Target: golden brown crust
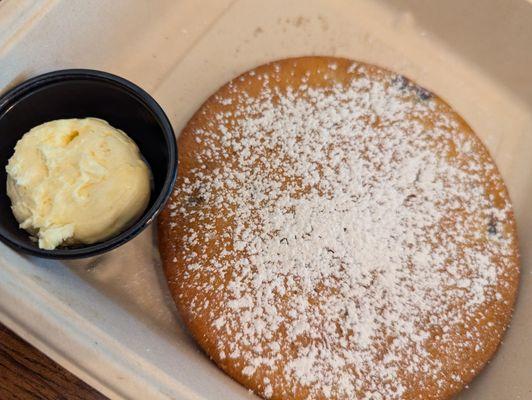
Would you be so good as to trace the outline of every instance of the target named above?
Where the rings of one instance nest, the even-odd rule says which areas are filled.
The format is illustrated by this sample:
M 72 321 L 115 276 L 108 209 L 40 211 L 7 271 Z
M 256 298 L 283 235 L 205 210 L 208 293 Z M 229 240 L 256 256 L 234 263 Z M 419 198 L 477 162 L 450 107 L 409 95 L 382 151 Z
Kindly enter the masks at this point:
M 229 267 L 239 252 L 232 237 L 223 234 L 235 231 L 235 226 L 243 222 L 235 220 L 232 202 L 223 205 L 186 191 L 187 187 L 199 182 L 198 171 L 203 171 L 208 175 L 221 168 L 238 171 L 238 149 L 218 158 L 205 156 L 213 145 L 211 140 L 197 140 L 197 132 L 211 131 L 217 148 L 223 140 L 216 115 L 226 115 L 225 126 L 254 116 L 237 114 L 242 108 L 242 95 L 256 99 L 265 87 L 277 88 L 283 93 L 304 81 L 309 88 L 327 90 L 338 84 L 345 88 L 353 79 L 361 76 L 375 82 L 385 82 L 407 92 L 403 102 L 430 101 L 433 108 L 422 114 L 411 113 L 405 120 L 417 120 L 426 130 L 439 129 L 449 133 L 426 141 L 450 165 L 479 178 L 475 182 L 486 191 L 483 195 L 497 212 L 488 222 L 477 218 L 458 246 L 464 251 L 485 251 L 490 257 L 498 278 L 488 289 L 468 285 L 463 300 L 456 296 L 443 305 L 459 311 L 465 320 L 449 323 L 448 329 L 440 323 L 431 324 L 430 315 L 425 312 L 427 338 L 423 340 L 420 365 L 433 365 L 436 372 L 413 368 L 411 360 L 402 365 L 399 359 L 395 379 L 403 385 L 377 382 L 374 394 L 370 390 L 372 382 L 360 383 L 351 394 L 361 399 L 380 398 L 421 399 L 447 399 L 459 392 L 480 371 L 493 355 L 510 320 L 519 280 L 519 261 L 515 223 L 507 191 L 497 169 L 487 151 L 466 122 L 438 97 L 403 78 L 377 67 L 344 59 L 323 57 L 301 57 L 263 65 L 236 78 L 209 98 L 192 118 L 178 139 L 179 163 L 177 189 L 159 218 L 158 227 L 159 247 L 170 289 L 182 318 L 201 348 L 229 375 L 258 394 L 275 399 L 304 399 L 349 398 L 345 391 L 328 393 L 321 382 L 298 380 L 286 373 L 286 365 L 298 358 L 298 350 L 317 341 L 306 334 L 293 341 L 287 340 L 289 326 L 281 324 L 272 337 L 260 339 L 260 349 L 278 341 L 285 344 L 274 366 L 259 365 L 252 373 L 244 371 L 250 360 L 245 357 L 228 357 L 226 353 L 236 349 L 246 354 L 256 354 L 257 350 L 247 348 L 245 344 L 230 343 L 235 336 L 214 328 L 219 317 L 224 316 L 238 324 L 244 308 L 228 311 L 227 302 L 233 295 L 228 288 L 236 279 L 237 269 Z M 454 209 L 441 217 L 439 238 L 441 242 L 455 240 L 444 235 L 473 214 L 462 204 L 463 209 Z M 291 187 L 300 187 L 295 193 L 305 197 L 310 189 L 281 168 L 278 172 L 283 177 L 281 191 Z M 284 318 L 294 299 L 288 291 L 276 298 L 277 312 Z M 220 260 L 228 265 L 219 275 L 204 265 L 211 260 Z M 317 285 L 317 295 L 309 296 L 309 301 L 318 303 L 330 294 L 327 289 Z M 373 344 L 378 358 L 386 355 L 387 345 Z M 364 382 L 363 368 L 358 365 L 352 367 L 353 375 Z M 366 124 L 378 130 L 384 122 L 377 118 Z M 376 335 L 392 342 L 393 335 L 378 331 Z M 196 254 L 195 262 L 199 266 L 190 269 L 190 253 Z M 273 158 L 280 154 L 276 148 L 271 148 L 266 154 Z M 465 304 L 467 299 L 481 302 L 474 307 Z M 263 168 L 265 160 L 258 159 L 256 168 Z M 458 286 L 461 278 L 471 281 L 472 276 L 457 277 Z M 464 143 L 471 147 L 466 151 L 458 147 Z M 197 235 L 197 240 L 187 240 L 193 232 Z M 478 170 L 470 169 L 473 157 Z M 208 239 L 208 234 L 219 238 L 218 242 Z M 259 350 L 267 359 L 271 352 Z M 220 258 L 224 248 L 229 254 Z M 442 296 L 450 290 L 441 288 Z M 214 194 L 227 193 L 213 189 Z M 453 263 L 446 259 L 444 267 Z M 232 196 L 237 191 L 228 189 Z

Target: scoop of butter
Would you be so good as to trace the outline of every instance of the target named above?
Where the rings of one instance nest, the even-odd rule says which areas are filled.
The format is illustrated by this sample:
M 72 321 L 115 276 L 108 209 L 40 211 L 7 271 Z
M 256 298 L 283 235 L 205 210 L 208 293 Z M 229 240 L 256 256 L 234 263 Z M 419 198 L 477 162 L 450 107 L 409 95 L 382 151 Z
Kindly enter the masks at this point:
M 21 228 L 25 229 L 38 239 L 39 248 L 53 249 L 60 245 L 89 244 L 109 238 L 122 230 L 142 214 L 150 199 L 150 170 L 141 157 L 138 147 L 123 131 L 114 128 L 104 120 L 93 118 L 56 120 L 42 124 L 30 130 L 17 142 L 14 154 L 7 164 L 7 193 L 12 203 L 12 210 Z

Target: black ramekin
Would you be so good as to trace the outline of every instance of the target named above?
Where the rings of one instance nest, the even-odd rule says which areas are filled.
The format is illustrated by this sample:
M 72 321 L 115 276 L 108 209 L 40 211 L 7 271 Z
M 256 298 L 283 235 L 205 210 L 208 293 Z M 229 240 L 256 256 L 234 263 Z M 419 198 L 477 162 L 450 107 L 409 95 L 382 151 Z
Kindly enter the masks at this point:
M 141 88 L 127 80 L 105 72 L 83 69 L 70 69 L 47 73 L 25 81 L 4 94 L 0 98 L 0 240 L 13 248 L 39 257 L 63 259 L 88 257 L 97 255 L 115 248 L 132 239 L 150 224 L 169 198 L 175 181 L 177 170 L 177 148 L 173 129 L 165 113 L 155 100 Z M 51 250 L 40 249 L 35 241 L 31 240 L 29 234 L 20 228 L 11 211 L 11 203 L 6 193 L 6 174 L 5 167 L 13 153 L 16 142 L 30 129 L 45 122 L 65 118 L 94 117 L 104 119 L 113 126 L 126 132 L 136 143 L 151 169 L 153 181 L 150 203 L 141 217 L 125 230 L 113 237 L 98 243 Z

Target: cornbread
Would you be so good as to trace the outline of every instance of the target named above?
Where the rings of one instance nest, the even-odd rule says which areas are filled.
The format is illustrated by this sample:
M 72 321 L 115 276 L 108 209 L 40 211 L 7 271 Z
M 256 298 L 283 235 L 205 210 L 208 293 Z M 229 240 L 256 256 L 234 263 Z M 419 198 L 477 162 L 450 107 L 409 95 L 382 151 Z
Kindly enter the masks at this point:
M 231 81 L 210 97 L 189 122 L 178 140 L 180 165 L 175 190 L 159 221 L 160 250 L 170 289 L 181 315 L 190 332 L 212 360 L 230 376 L 263 397 L 274 399 L 343 399 L 378 400 L 449 399 L 462 389 L 492 357 L 510 320 L 519 280 L 519 259 L 513 211 L 505 185 L 490 155 L 465 121 L 440 98 L 402 76 L 371 65 L 338 58 L 306 57 L 279 61 L 256 68 Z

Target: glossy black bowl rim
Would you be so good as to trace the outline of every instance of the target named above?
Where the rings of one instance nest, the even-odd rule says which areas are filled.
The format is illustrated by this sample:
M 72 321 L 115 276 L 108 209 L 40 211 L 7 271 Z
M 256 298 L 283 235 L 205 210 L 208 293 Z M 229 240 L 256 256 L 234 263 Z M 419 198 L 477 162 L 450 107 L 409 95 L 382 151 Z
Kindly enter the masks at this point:
M 118 235 L 98 243 L 74 248 L 60 248 L 52 250 L 41 249 L 14 241 L 0 234 L 0 240 L 11 247 L 25 253 L 43 258 L 58 259 L 75 259 L 95 256 L 116 248 L 129 241 L 145 229 L 155 218 L 160 212 L 171 195 L 177 174 L 177 160 L 178 156 L 176 140 L 172 126 L 166 114 L 157 102 L 145 91 L 134 83 L 113 74 L 97 70 L 87 69 L 67 69 L 50 72 L 36 76 L 21 83 L 0 96 L 0 117 L 21 98 L 31 95 L 33 91 L 54 83 L 75 80 L 99 81 L 114 85 L 128 92 L 145 106 L 156 118 L 163 132 L 169 156 L 167 173 L 161 190 L 151 207 L 143 212 L 143 216 L 136 222 Z

